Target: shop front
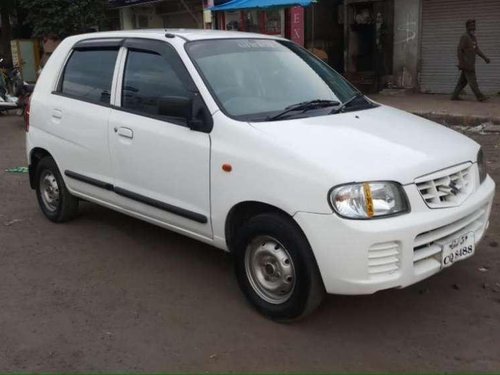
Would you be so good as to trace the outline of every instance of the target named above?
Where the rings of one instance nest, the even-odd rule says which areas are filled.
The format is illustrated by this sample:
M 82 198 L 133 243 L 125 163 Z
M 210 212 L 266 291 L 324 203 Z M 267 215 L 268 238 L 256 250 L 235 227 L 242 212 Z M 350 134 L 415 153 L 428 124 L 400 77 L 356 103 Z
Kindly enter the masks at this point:
M 393 52 L 394 44 L 393 35 L 394 5 L 393 0 L 372 0 L 368 1 L 346 0 L 344 11 L 344 31 L 346 45 L 345 76 L 365 92 L 376 92 L 387 86 L 389 77 L 392 73 Z
M 235 30 L 249 32 L 260 33 L 270 35 L 276 35 L 285 36 L 285 13 L 284 9 L 275 9 L 271 10 L 257 10 L 235 11 L 230 11 L 219 13 L 218 18 L 218 23 L 223 30 Z
M 222 30 L 233 30 L 258 33 L 285 37 L 292 40 L 301 45 L 304 45 L 304 7 L 310 6 L 314 0 L 301 0 L 295 1 L 291 0 L 234 0 L 227 3 L 209 8 L 215 15 L 215 28 Z
M 481 58 L 477 58 L 476 70 L 479 86 L 485 94 L 494 95 L 500 92 L 500 0 L 422 0 L 421 6 L 422 24 L 419 83 L 421 92 L 430 93 L 452 94 L 459 76 L 459 71 L 457 67 L 457 46 L 461 37 L 465 32 L 465 24 L 468 19 L 476 19 L 476 37 L 481 50 L 491 60 L 490 64 L 485 64 Z
M 367 93 L 376 92 L 390 85 L 393 68 L 394 30 L 394 0 L 322 0 L 306 10 L 305 19 L 306 28 L 305 33 L 305 47 L 313 52 L 342 74 L 358 88 Z

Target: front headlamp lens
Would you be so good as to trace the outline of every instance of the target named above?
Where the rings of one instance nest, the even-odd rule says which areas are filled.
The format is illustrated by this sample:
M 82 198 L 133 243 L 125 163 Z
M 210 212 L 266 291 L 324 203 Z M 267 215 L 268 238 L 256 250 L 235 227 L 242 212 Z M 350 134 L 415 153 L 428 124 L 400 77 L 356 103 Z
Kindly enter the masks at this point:
M 330 195 L 330 202 L 334 210 L 341 216 L 353 219 L 367 219 L 397 214 L 407 212 L 409 209 L 406 196 L 400 184 L 390 182 L 368 182 L 364 183 L 358 183 L 342 185 L 333 189 Z

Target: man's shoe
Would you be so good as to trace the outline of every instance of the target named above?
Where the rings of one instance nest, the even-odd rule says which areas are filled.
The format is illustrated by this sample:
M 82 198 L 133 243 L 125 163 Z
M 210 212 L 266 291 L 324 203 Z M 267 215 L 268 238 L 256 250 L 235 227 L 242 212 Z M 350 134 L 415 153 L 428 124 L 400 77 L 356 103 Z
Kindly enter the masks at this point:
M 456 97 L 451 97 L 451 100 L 454 101 L 462 101 L 463 99 L 458 96 Z
M 490 97 L 485 96 L 482 97 L 477 100 L 480 102 L 484 102 L 490 99 L 488 98 Z

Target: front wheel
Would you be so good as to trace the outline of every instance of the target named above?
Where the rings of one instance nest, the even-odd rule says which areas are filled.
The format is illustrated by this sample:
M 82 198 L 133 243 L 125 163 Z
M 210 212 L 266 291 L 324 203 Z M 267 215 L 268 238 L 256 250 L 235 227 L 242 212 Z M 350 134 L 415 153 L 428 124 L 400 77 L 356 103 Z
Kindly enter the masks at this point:
M 325 293 L 317 265 L 311 249 L 307 240 L 301 230 L 292 219 L 280 214 L 266 213 L 251 218 L 238 232 L 234 249 L 236 274 L 240 287 L 247 298 L 255 307 L 262 314 L 274 320 L 281 321 L 291 321 L 302 317 L 313 311 L 321 302 Z

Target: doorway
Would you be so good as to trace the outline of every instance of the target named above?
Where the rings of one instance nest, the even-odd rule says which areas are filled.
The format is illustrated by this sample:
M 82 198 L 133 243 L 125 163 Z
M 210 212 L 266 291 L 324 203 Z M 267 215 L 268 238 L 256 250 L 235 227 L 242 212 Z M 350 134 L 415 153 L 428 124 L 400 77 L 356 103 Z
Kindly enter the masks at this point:
M 351 82 L 364 92 L 368 93 L 377 92 L 386 87 L 392 70 L 393 48 L 393 27 L 394 11 L 393 0 L 379 0 L 365 1 L 351 0 L 346 3 L 346 15 L 345 30 L 347 50 L 346 55 L 346 75 Z
M 305 47 L 340 73 L 344 73 L 345 68 L 344 65 L 344 24 L 344 0 L 322 0 L 315 3 L 310 7 L 306 8 L 304 16 L 305 22 Z

